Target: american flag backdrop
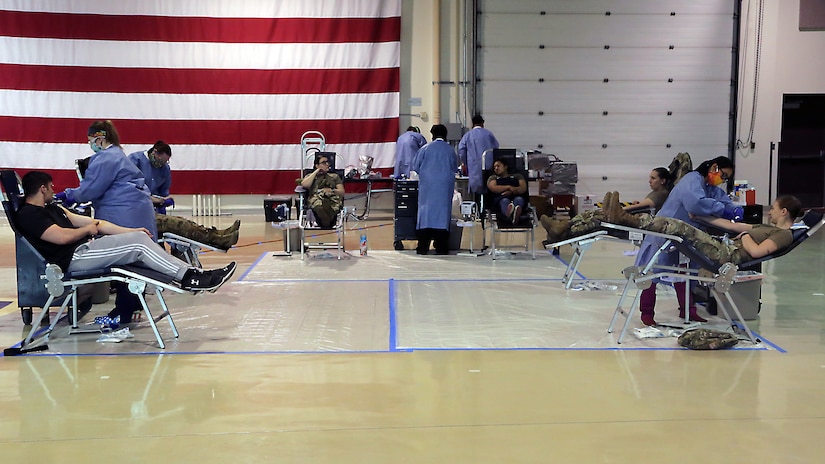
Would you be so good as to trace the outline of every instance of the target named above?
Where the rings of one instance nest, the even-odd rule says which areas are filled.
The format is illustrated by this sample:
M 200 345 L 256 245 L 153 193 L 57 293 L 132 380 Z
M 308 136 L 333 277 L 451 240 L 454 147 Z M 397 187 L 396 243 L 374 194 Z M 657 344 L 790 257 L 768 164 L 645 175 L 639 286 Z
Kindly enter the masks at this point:
M 95 119 L 113 120 L 126 153 L 147 149 L 159 138 L 172 145 L 173 193 L 259 194 L 292 192 L 302 160 L 300 137 L 307 130 L 318 130 L 326 137 L 327 149 L 343 155 L 345 163 L 357 165 L 359 155 L 374 156 L 373 168 L 392 168 L 398 128 L 401 0 L 180 0 L 152 1 L 78 0 L 0 0 L 0 167 L 15 168 L 21 173 L 35 168 L 54 175 L 57 190 L 77 185 L 73 160 L 91 155 L 86 139 L 86 129 Z

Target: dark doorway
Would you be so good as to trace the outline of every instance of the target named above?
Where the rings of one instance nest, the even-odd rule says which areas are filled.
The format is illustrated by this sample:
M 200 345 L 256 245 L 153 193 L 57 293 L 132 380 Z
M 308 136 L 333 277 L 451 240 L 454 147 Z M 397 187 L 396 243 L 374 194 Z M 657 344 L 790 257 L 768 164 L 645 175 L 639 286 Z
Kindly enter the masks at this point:
M 804 207 L 821 207 L 825 205 L 825 94 L 785 94 L 783 100 L 781 139 L 778 149 L 778 171 L 777 186 L 778 194 L 791 194 L 797 196 L 802 202 Z

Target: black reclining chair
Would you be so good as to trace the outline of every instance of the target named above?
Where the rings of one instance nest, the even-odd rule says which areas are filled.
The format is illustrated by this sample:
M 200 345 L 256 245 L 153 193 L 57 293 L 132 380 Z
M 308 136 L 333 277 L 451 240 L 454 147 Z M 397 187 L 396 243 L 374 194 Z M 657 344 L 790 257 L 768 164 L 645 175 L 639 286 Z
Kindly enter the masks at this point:
M 316 221 L 309 205 L 307 189 L 299 185 L 295 190 L 298 196 L 298 218 L 302 236 L 301 259 L 304 259 L 304 252 L 315 249 L 337 249 L 337 258 L 341 259 L 345 250 L 345 226 L 347 215 L 346 208 L 342 206 L 332 227 L 324 228 L 319 226 Z M 302 178 L 311 173 L 317 160 L 326 156 L 330 162 L 330 172 L 337 174 L 343 182 L 344 178 L 344 170 L 336 167 L 343 162 L 341 157 L 333 152 L 327 152 L 311 150 L 308 154 L 303 157 Z M 336 241 L 312 240 L 317 234 L 325 235 L 323 231 L 334 231 L 336 235 Z
M 16 228 L 14 215 L 23 202 L 19 176 L 12 170 L 1 170 L 0 177 L 7 199 L 2 202 L 10 226 L 15 234 L 16 256 L 18 283 L 18 302 L 25 323 L 33 326 L 26 337 L 16 346 L 4 350 L 4 354 L 9 356 L 48 348 L 46 341 L 65 311 L 71 306 L 71 329 L 78 329 L 79 310 L 78 291 L 83 285 L 114 281 L 126 283 L 130 291 L 138 296 L 143 310 L 161 348 L 166 347 L 155 323 L 166 317 L 170 326 L 175 339 L 179 334 L 161 292 L 167 290 L 177 293 L 186 293 L 167 276 L 136 266 L 119 266 L 87 273 L 67 275 L 56 265 L 48 262 Z M 153 289 L 163 310 L 160 315 L 153 317 L 143 293 Z M 45 331 L 39 332 L 40 328 L 49 318 L 49 308 L 59 306 L 59 310 Z M 43 344 L 32 344 L 35 336 L 44 340 Z M 39 314 L 33 319 L 33 308 L 40 308 Z
M 514 247 L 524 248 L 520 251 L 528 252 L 535 260 L 535 248 L 534 243 L 535 229 L 538 222 L 535 211 L 530 202 L 528 182 L 528 188 L 522 196 L 525 202 L 525 206 L 517 220 L 513 222 L 499 211 L 499 206 L 493 203 L 494 194 L 490 192 L 484 193 L 481 198 L 481 207 L 482 213 L 481 217 L 484 245 L 486 247 L 487 231 L 489 228 L 491 237 L 490 246 L 490 254 L 494 260 L 499 249 L 507 248 L 512 252 Z M 519 173 L 524 177 L 525 181 L 529 182 L 526 153 L 516 149 L 488 149 L 482 155 L 482 165 L 486 167 L 486 161 L 491 155 L 494 161 L 500 161 L 506 164 L 510 172 Z M 524 245 L 504 246 L 497 242 L 498 234 L 522 234 L 525 239 Z M 488 178 L 493 174 L 492 170 L 484 169 L 481 174 L 485 184 Z

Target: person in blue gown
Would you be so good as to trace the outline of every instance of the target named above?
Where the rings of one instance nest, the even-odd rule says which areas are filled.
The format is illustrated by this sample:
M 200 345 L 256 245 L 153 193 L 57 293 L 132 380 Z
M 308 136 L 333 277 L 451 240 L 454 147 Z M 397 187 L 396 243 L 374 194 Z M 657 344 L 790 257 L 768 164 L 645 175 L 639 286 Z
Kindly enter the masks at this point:
M 54 196 L 66 204 L 91 202 L 94 209 L 95 217 L 128 228 L 145 228 L 157 241 L 157 230 L 154 209 L 143 173 L 132 163 L 121 148 L 118 134 L 112 122 L 107 120 L 93 122 L 87 133 L 87 139 L 90 147 L 95 153 L 89 160 L 83 179 L 77 188 L 69 188 Z M 123 284 L 116 284 L 115 308 L 109 313 L 110 317 L 120 316 L 121 323 L 130 322 L 134 312 L 140 309 L 139 299 Z
M 162 214 L 166 214 L 166 207 L 175 204 L 170 196 L 171 180 L 171 170 L 168 163 L 172 155 L 172 151 L 170 146 L 164 142 L 159 140 L 148 150 L 131 153 L 128 157 L 130 161 L 138 167 L 143 174 L 147 186 L 150 192 L 152 201 L 158 213 Z
M 437 254 L 449 254 L 449 233 L 456 173 L 458 166 L 457 156 L 452 146 L 446 142 L 447 128 L 441 124 L 436 124 L 431 129 L 433 141 L 422 147 L 416 154 L 413 160 L 413 170 L 417 172 L 419 179 L 418 204 L 416 234 L 418 239 L 417 254 L 427 254 L 433 240 Z
M 697 228 L 704 230 L 703 226 L 692 218 L 701 216 L 710 216 L 739 221 L 743 219 L 743 209 L 733 204 L 722 186 L 734 175 L 734 166 L 729 158 L 721 156 L 702 163 L 693 171 L 686 174 L 672 190 L 657 215 L 681 220 Z M 641 292 L 640 298 L 641 321 L 646 325 L 655 325 L 656 284 Z M 636 266 L 646 266 L 658 248 L 664 243 L 664 239 L 646 235 L 636 259 Z M 691 321 L 705 322 L 705 319 L 698 315 L 690 294 L 689 301 L 685 301 L 685 282 L 675 282 L 674 286 L 679 302 L 680 317 L 684 317 L 684 310 L 687 305 Z M 678 251 L 660 253 L 657 264 L 668 266 L 676 266 L 680 263 Z
M 463 135 L 458 145 L 458 155 L 462 166 L 462 170 L 468 177 L 469 191 L 479 197 L 481 194 L 486 192 L 486 179 L 483 178 L 483 170 L 492 168 L 493 159 L 493 155 L 488 155 L 485 161 L 486 166 L 482 166 L 482 155 L 485 150 L 499 148 L 499 142 L 490 130 L 484 127 L 485 119 L 479 114 L 472 117 L 472 121 L 473 125 L 472 129 Z
M 409 178 L 413 158 L 420 148 L 424 146 L 427 142 L 425 138 L 419 131 L 417 127 L 413 126 L 409 126 L 405 132 L 398 137 L 396 144 L 396 156 L 393 175 L 395 179 L 404 177 Z

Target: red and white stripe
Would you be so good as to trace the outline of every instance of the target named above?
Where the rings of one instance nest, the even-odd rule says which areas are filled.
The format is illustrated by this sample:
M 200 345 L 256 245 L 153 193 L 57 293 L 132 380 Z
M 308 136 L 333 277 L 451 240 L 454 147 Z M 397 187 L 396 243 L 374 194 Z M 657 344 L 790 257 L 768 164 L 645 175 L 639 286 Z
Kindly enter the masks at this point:
M 340 153 L 346 164 L 357 164 L 359 154 L 374 156 L 374 167 L 391 169 L 398 130 L 400 43 L 400 0 L 365 0 L 351 1 L 305 0 L 228 2 L 221 0 L 179 0 L 167 2 L 116 2 L 96 0 L 0 0 L 0 166 L 19 170 L 40 169 L 52 173 L 60 187 L 75 185 L 74 160 L 91 154 L 85 139 L 86 127 L 95 119 L 110 119 L 116 124 L 125 153 L 146 149 L 159 138 L 173 146 L 173 193 L 282 193 L 292 191 L 301 161 L 300 135 L 308 130 L 318 130 L 326 136 L 327 150 Z

